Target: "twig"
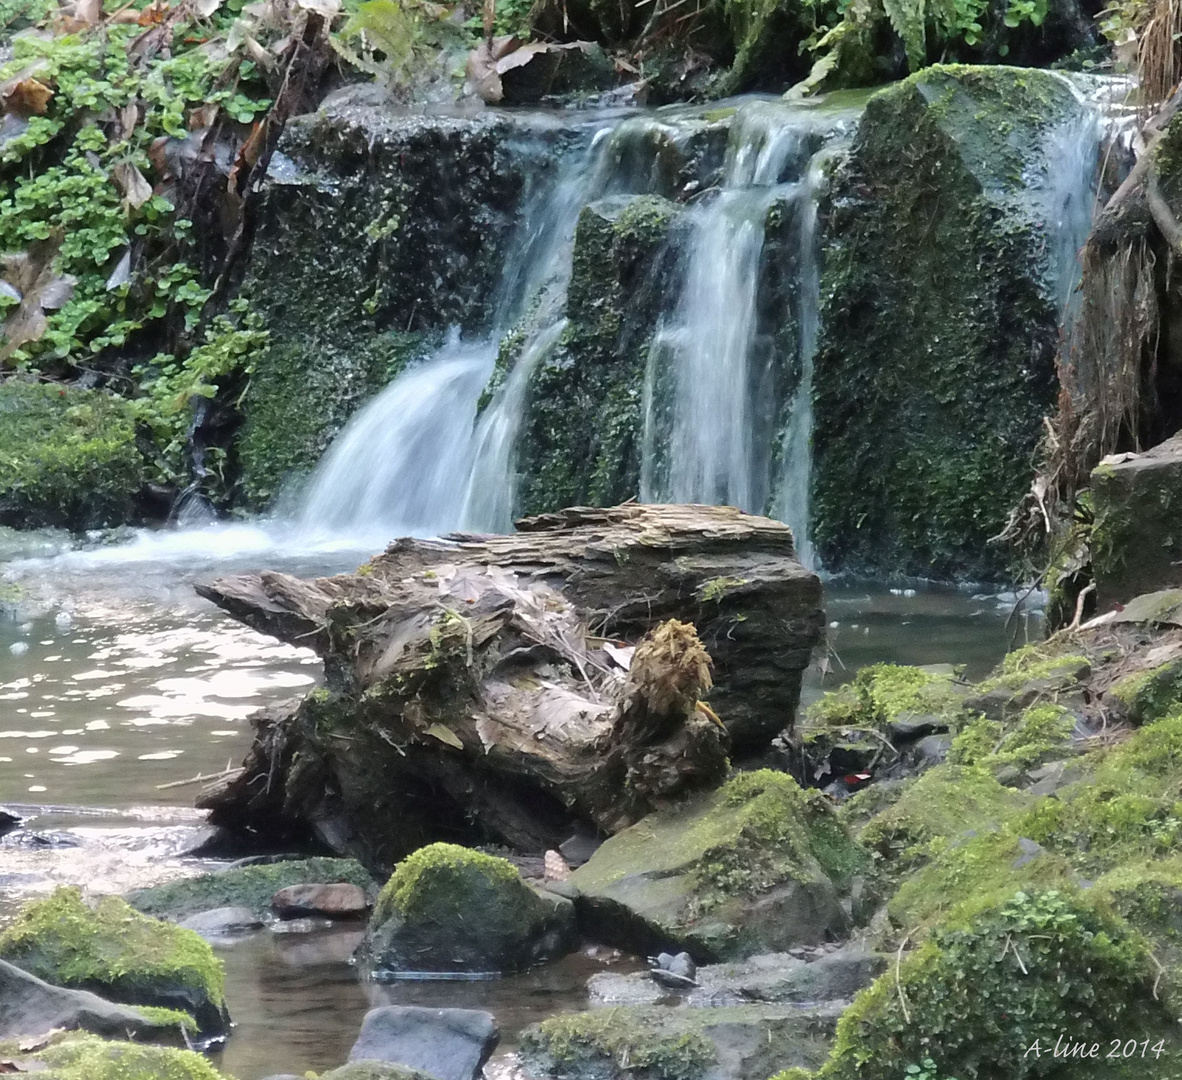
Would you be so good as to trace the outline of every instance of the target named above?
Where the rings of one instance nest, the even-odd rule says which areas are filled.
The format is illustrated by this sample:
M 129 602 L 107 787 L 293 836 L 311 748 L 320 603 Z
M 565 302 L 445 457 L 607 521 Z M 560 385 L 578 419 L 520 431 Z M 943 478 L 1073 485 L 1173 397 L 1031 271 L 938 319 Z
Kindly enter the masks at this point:
M 1096 590 L 1096 583 L 1092 582 L 1083 588 L 1077 596 L 1073 621 L 1066 629 L 1069 631 L 1077 631 L 1080 627 L 1086 596 Z
M 223 779 L 237 772 L 241 772 L 241 767 L 234 766 L 216 773 L 206 774 L 199 774 L 187 779 L 156 785 L 156 790 L 172 789 L 209 781 Z
M 900 974 L 902 953 L 910 936 L 910 931 L 901 941 L 896 955 L 895 976 L 895 984 L 898 996 L 905 1020 L 909 1026 L 911 1022 L 905 994 L 902 987 Z

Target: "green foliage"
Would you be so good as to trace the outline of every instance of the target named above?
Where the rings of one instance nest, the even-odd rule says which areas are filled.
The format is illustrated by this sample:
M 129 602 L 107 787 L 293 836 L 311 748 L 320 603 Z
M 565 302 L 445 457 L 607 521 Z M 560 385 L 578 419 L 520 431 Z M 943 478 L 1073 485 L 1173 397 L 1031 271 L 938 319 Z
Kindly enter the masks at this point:
M 880 728 L 905 714 L 944 715 L 951 723 L 959 710 L 962 696 L 950 674 L 925 670 L 919 667 L 889 664 L 874 664 L 861 669 L 850 683 L 826 694 L 807 709 L 806 723 L 821 726 L 859 726 Z
M 930 1074 L 1005 1076 L 1014 1080 L 1053 1074 L 1064 1065 L 1050 1055 L 1028 1055 L 1027 1048 L 1037 1038 L 1053 1046 L 1063 1032 L 1087 1043 L 1154 1035 L 1169 1024 L 1164 1012 L 1152 998 L 1148 952 L 1144 940 L 1124 923 L 1073 894 L 1051 890 L 1031 893 L 1018 891 L 1003 901 L 977 907 L 936 930 L 918 950 L 860 994 L 839 1021 L 834 1053 L 818 1075 L 829 1080 L 899 1080 L 919 1060 Z
M 268 345 L 270 335 L 259 316 L 246 310 L 245 302 L 237 301 L 233 307 L 238 323 L 225 316 L 217 316 L 205 330 L 203 343 L 192 349 L 181 359 L 169 354 L 160 354 L 133 369 L 143 395 L 134 402 L 136 417 L 150 433 L 159 453 L 156 463 L 158 479 L 175 484 L 182 484 L 186 470 L 185 453 L 193 417 L 193 402 L 197 398 L 213 399 L 231 376 L 245 377 L 253 373 L 255 356 Z M 207 453 L 206 468 L 217 474 L 224 488 L 224 451 L 214 447 L 215 453 Z
M 0 156 L 0 251 L 19 252 L 38 241 L 61 242 L 52 266 L 55 274 L 74 280 L 73 294 L 63 307 L 47 313 L 49 323 L 43 334 L 15 349 L 10 361 L 24 365 L 64 362 L 77 366 L 92 354 L 124 346 L 135 331 L 175 313 L 191 328 L 208 294 L 184 256 L 190 223 L 178 217 L 165 195 L 155 192 L 139 205 L 123 189 L 127 175 L 151 176 L 148 148 L 157 137 L 186 137 L 188 109 L 202 104 L 219 104 L 247 121 L 266 108 L 268 101 L 216 83 L 225 61 L 187 41 L 186 28 L 179 30 L 174 46 L 142 64 L 129 55 L 129 45 L 142 30 L 137 26 L 112 25 L 102 29 L 59 36 L 22 35 L 13 41 L 13 58 L 0 72 L 0 80 L 35 65 L 38 79 L 55 90 L 45 116 L 33 116 L 25 133 L 6 143 Z M 136 254 L 126 282 L 112 275 L 123 253 Z
M 470 45 L 468 36 L 452 17 L 454 9 L 428 0 L 366 0 L 357 6 L 341 29 L 332 39 L 333 47 L 354 66 L 384 80 L 394 88 L 406 88 L 426 62 L 442 49 Z
M 126 403 L 104 392 L 10 379 L 0 385 L 0 522 L 22 527 L 54 526 L 84 529 L 125 521 L 133 514 L 133 501 L 143 481 L 143 461 L 136 447 L 134 418 Z
M 224 1001 L 224 972 L 208 944 L 195 932 L 143 916 L 118 897 L 101 897 L 91 909 L 83 900 L 79 889 L 62 887 L 46 899 L 27 903 L 0 937 L 0 956 L 45 980 L 58 985 L 83 987 L 134 1003 L 153 991 L 154 984 L 182 987 L 220 1009 Z

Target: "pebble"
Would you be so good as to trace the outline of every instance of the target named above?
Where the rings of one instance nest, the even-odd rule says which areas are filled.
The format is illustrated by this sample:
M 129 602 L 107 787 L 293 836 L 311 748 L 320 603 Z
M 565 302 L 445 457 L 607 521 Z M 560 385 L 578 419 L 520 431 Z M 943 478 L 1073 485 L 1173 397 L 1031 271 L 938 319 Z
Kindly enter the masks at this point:
M 271 907 L 281 919 L 288 920 L 311 916 L 320 916 L 335 919 L 365 917 L 369 906 L 364 890 L 355 884 L 345 883 L 328 884 L 298 884 L 281 889 L 274 894 L 271 900 Z

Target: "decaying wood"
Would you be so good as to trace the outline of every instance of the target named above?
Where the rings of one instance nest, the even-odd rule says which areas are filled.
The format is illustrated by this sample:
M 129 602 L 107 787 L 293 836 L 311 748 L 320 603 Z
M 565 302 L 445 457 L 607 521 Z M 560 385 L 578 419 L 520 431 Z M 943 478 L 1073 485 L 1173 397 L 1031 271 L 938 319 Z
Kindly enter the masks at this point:
M 429 839 L 479 837 L 538 854 L 556 845 L 579 820 L 609 833 L 635 820 L 661 801 L 722 780 L 731 736 L 741 749 L 760 747 L 793 721 L 801 674 L 822 628 L 819 580 L 796 562 L 786 526 L 727 508 L 631 505 L 603 510 L 574 509 L 520 523 L 518 534 L 398 541 L 356 574 L 306 581 L 276 572 L 222 579 L 198 590 L 245 623 L 282 640 L 312 647 L 325 659 L 326 683 L 293 712 L 265 712 L 256 722 L 257 739 L 242 773 L 201 797 L 218 825 L 286 832 L 309 826 L 332 846 L 382 868 Z

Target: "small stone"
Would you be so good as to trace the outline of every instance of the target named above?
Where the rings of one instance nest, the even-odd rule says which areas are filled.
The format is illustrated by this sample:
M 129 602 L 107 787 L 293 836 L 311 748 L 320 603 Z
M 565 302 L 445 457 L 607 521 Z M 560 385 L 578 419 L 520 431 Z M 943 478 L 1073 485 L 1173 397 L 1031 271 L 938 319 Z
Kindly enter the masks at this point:
M 210 942 L 251 933 L 262 928 L 265 923 L 251 909 L 243 907 L 223 907 L 193 914 L 179 923 L 182 927 L 193 930 Z
M 357 885 L 345 883 L 329 884 L 306 884 L 289 886 L 276 892 L 271 901 L 272 908 L 281 919 L 288 920 L 314 916 L 336 919 L 361 918 L 365 916 L 369 907 L 364 890 Z
M 407 1006 L 389 1006 L 372 1010 L 365 1017 L 360 1034 L 349 1055 L 349 1061 L 375 1061 L 390 1062 L 421 1070 L 440 1080 L 477 1080 L 499 1040 L 499 1032 L 494 1017 L 487 1012 L 461 1009 L 435 1009 Z
M 299 934 L 310 933 L 331 928 L 333 924 L 332 920 L 322 918 L 306 917 L 292 919 L 271 924 L 269 928 L 272 933 L 279 934 Z
M 692 979 L 696 976 L 696 966 L 690 956 L 687 952 L 681 952 L 672 958 L 671 963 L 667 965 L 667 969 L 670 973 Z

